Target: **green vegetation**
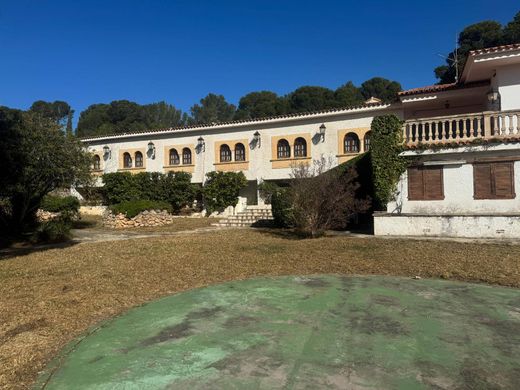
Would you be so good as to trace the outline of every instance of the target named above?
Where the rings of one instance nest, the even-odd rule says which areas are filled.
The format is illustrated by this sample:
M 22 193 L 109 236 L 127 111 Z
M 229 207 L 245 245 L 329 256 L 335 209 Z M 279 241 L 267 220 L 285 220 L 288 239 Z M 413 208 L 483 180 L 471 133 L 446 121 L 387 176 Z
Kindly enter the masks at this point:
M 221 211 L 230 206 L 235 206 L 238 201 L 239 191 L 247 185 L 247 180 L 245 176 L 242 172 L 219 172 L 213 171 L 206 174 L 206 181 L 203 188 L 204 204 L 208 214 L 210 214 L 216 211 Z
M 165 128 L 185 125 L 187 121 L 187 116 L 173 106 L 164 102 L 153 103 L 146 105 L 142 105 L 126 100 L 120 100 L 105 104 L 94 104 L 90 106 L 80 114 L 76 134 L 81 137 L 139 131 L 152 128 Z
M 461 72 L 464 66 L 470 51 L 490 47 L 515 43 L 520 43 L 520 12 L 518 12 L 510 22 L 505 27 L 495 21 L 484 21 L 468 26 L 461 31 L 458 38 L 457 60 L 458 64 L 459 72 Z M 438 66 L 434 71 L 436 76 L 439 80 L 439 83 L 451 83 L 455 81 L 456 72 L 455 63 L 455 50 L 447 55 L 446 65 Z
M 129 201 L 146 200 L 162 202 L 166 202 L 170 205 L 170 209 L 177 212 L 184 207 L 192 205 L 197 196 L 198 189 L 195 185 L 191 183 L 191 174 L 182 172 L 164 174 L 156 172 L 141 172 L 134 175 L 128 172 L 117 172 L 103 175 L 102 179 L 104 183 L 103 192 L 106 204 L 111 205 Z
M 44 197 L 40 207 L 42 210 L 57 213 L 77 214 L 79 212 L 80 202 L 76 197 L 72 196 L 66 196 L 64 197 L 52 195 L 48 195 Z
M 371 126 L 372 135 L 371 140 L 371 148 L 370 152 L 372 169 L 372 175 L 374 191 L 375 208 L 381 210 L 385 209 L 388 202 L 393 198 L 399 178 L 406 168 L 406 160 L 399 155 L 403 149 L 402 131 L 401 128 L 402 124 L 401 120 L 394 115 L 377 116 L 373 120 Z
M 0 155 L 2 155 L 2 168 L 0 172 L 0 236 L 17 236 L 23 233 L 33 231 L 36 226 L 36 212 L 39 208 L 45 196 L 53 190 L 66 187 L 86 181 L 90 178 L 90 155 L 84 151 L 82 144 L 74 138 L 66 136 L 57 122 L 34 112 L 26 112 L 0 107 Z
M 115 214 L 124 214 L 127 218 L 132 218 L 136 216 L 140 213 L 147 210 L 164 210 L 170 213 L 172 212 L 172 207 L 169 203 L 162 201 L 140 200 L 132 200 L 130 201 L 126 201 L 113 205 L 109 207 L 111 211 Z

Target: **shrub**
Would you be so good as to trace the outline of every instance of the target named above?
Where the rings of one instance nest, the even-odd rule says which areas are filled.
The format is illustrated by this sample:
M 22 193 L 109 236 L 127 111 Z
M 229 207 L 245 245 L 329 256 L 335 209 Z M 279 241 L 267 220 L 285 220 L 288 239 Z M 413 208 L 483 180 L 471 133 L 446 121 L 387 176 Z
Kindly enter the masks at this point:
M 344 228 L 352 216 L 366 211 L 370 206 L 370 200 L 366 198 L 358 198 L 356 193 L 359 188 L 356 171 L 351 165 L 340 169 L 328 169 L 332 164 L 324 159 L 314 161 L 313 166 L 301 165 L 294 167 L 291 174 L 292 178 L 289 188 L 280 188 L 272 194 L 272 210 L 275 221 L 278 225 L 285 227 L 294 227 L 302 236 L 316 237 L 321 235 L 325 230 L 332 229 Z
M 162 202 L 168 202 L 175 212 L 186 206 L 191 206 L 197 195 L 196 186 L 191 183 L 191 174 L 185 172 L 181 172 L 164 174 L 156 172 L 142 172 L 134 175 L 128 172 L 118 172 L 103 175 L 104 187 L 104 195 L 106 203 L 110 205 L 117 204 L 124 202 L 140 200 L 146 200 Z
M 55 243 L 67 241 L 71 238 L 70 230 L 72 226 L 70 219 L 64 218 L 58 218 L 40 224 L 33 233 L 31 237 L 31 242 L 36 243 Z
M 262 181 L 258 186 L 259 194 L 266 204 L 271 204 L 272 200 L 272 197 L 276 191 L 278 191 L 280 187 L 274 182 L 268 181 Z
M 43 199 L 40 208 L 45 211 L 56 213 L 59 213 L 71 215 L 79 213 L 80 202 L 76 197 L 72 196 L 65 196 L 65 197 L 50 195 L 46 195 Z
M 207 179 L 203 188 L 204 201 L 205 207 L 209 215 L 215 211 L 222 211 L 229 206 L 235 206 L 238 201 L 239 191 L 247 185 L 247 180 L 245 176 L 242 172 L 217 172 L 213 171 L 206 174 Z
M 400 176 L 405 171 L 407 164 L 405 159 L 398 155 L 403 151 L 402 124 L 401 120 L 394 115 L 379 116 L 374 118 L 371 125 L 372 134 L 370 152 L 372 165 L 374 189 L 374 196 L 377 209 L 385 209 L 387 204 L 394 196 Z
M 271 196 L 271 200 L 272 212 L 275 224 L 280 227 L 294 227 L 294 216 L 292 210 L 292 194 L 290 188 L 282 187 L 278 187 L 272 191 Z
M 102 178 L 104 184 L 103 191 L 105 202 L 110 205 L 141 198 L 141 194 L 136 184 L 136 175 L 133 175 L 129 172 L 117 172 L 115 173 L 108 173 L 103 175 Z
M 136 216 L 140 213 L 147 210 L 165 210 L 170 213 L 172 212 L 172 208 L 170 204 L 166 202 L 162 201 L 138 200 L 132 200 L 119 203 L 120 204 L 111 205 L 109 209 L 115 214 L 124 214 L 127 218 L 132 218 Z

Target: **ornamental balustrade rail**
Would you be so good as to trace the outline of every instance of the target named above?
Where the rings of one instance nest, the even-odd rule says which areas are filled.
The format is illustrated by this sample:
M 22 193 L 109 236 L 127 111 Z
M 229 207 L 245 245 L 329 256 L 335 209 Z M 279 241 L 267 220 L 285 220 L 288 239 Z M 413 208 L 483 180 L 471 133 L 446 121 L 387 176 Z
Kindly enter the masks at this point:
M 477 139 L 493 139 L 520 138 L 520 110 L 508 111 L 486 112 L 457 115 L 415 119 L 405 121 L 403 125 L 403 137 L 407 146 L 412 146 L 420 144 L 437 144 L 457 142 L 470 142 Z

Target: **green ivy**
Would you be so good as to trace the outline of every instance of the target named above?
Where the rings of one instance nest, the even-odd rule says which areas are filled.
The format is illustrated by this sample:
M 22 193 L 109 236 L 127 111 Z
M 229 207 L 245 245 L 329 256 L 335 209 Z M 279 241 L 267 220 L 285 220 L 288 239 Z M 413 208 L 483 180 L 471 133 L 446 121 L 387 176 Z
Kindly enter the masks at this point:
M 245 176 L 242 172 L 216 172 L 215 171 L 207 173 L 203 190 L 204 198 L 204 204 L 207 211 L 208 215 L 216 211 L 222 211 L 229 206 L 235 206 L 238 201 L 239 191 L 247 185 L 247 180 Z
M 404 150 L 402 134 L 402 121 L 394 115 L 379 116 L 374 118 L 371 125 L 371 137 L 370 152 L 372 164 L 375 203 L 376 209 L 384 210 L 388 202 L 392 200 L 400 177 L 407 167 L 407 161 L 398 155 Z

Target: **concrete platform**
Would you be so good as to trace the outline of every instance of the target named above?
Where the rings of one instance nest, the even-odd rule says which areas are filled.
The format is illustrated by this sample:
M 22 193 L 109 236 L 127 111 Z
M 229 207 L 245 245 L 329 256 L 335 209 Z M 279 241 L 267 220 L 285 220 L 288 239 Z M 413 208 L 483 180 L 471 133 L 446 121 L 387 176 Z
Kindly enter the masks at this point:
M 54 389 L 452 389 L 517 388 L 520 372 L 520 290 L 435 280 L 415 280 L 391 277 L 348 277 L 326 276 L 268 278 L 226 283 L 174 295 L 134 309 L 122 316 L 105 323 L 65 348 L 40 377 L 37 388 Z

